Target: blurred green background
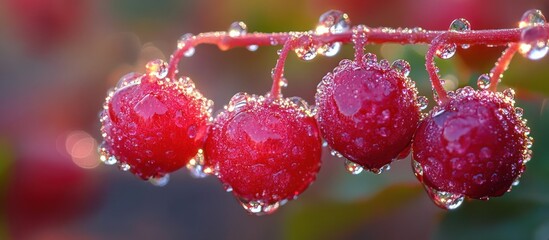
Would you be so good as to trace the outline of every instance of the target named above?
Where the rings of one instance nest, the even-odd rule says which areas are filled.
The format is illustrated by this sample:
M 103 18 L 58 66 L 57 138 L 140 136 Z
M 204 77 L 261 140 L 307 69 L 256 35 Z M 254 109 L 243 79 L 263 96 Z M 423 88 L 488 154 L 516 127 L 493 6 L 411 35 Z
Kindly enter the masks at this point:
M 213 1 L 136 0 L 3 0 L 0 4 L 0 188 L 0 239 L 432 239 L 549 239 L 549 147 L 549 76 L 549 57 L 534 62 L 516 55 L 500 87 L 514 87 L 517 91 L 518 106 L 523 107 L 534 138 L 534 155 L 518 186 L 505 196 L 487 201 L 466 201 L 459 209 L 449 212 L 441 210 L 431 202 L 413 175 L 409 158 L 394 163 L 390 171 L 377 176 L 368 172 L 354 177 L 347 174 L 340 159 L 332 158 L 325 148 L 322 168 L 315 183 L 295 201 L 290 202 L 273 215 L 260 217 L 249 216 L 215 178 L 193 179 L 184 169 L 172 174 L 171 182 L 164 188 L 155 187 L 115 168 L 100 165 L 95 150 L 99 136 L 98 114 L 107 91 L 128 71 L 143 71 L 146 61 L 167 56 L 176 48 L 176 41 L 182 34 L 224 30 L 234 21 L 245 21 L 252 32 L 301 31 L 313 29 L 320 15 L 330 9 L 338 9 L 348 13 L 353 23 L 389 27 L 422 27 L 428 29 L 446 29 L 453 19 L 463 17 L 469 20 L 473 29 L 515 28 L 523 12 L 534 7 L 549 15 L 549 2 L 545 0 L 514 1 L 436 0 L 399 1 L 391 0 L 347 0 L 335 1 L 303 0 L 252 1 L 238 0 Z M 222 52 L 213 46 L 200 46 L 193 57 L 184 59 L 180 67 L 181 72 L 191 77 L 205 96 L 215 101 L 215 110 L 221 109 L 233 94 L 242 91 L 263 95 L 271 87 L 270 70 L 275 65 L 277 47 L 263 47 L 255 52 L 239 49 Z M 475 46 L 460 51 L 451 59 L 438 62 L 448 90 L 467 85 L 475 86 L 478 75 L 488 72 L 503 49 Z M 307 63 L 291 55 L 285 69 L 290 86 L 282 91 L 287 96 L 299 96 L 313 104 L 316 83 L 342 59 L 352 57 L 352 46 L 346 46 L 333 58 L 319 57 Z M 386 45 L 367 45 L 367 50 L 391 61 L 401 58 L 408 60 L 412 67 L 411 78 L 416 81 L 421 94 L 432 97 L 424 62 L 425 46 Z

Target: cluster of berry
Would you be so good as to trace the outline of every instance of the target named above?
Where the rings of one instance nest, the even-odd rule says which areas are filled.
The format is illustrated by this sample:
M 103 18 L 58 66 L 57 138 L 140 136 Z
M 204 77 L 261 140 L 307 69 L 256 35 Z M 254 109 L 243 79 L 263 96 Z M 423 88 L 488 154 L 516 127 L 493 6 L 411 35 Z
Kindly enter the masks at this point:
M 347 14 L 333 10 L 323 14 L 315 31 L 303 33 L 273 34 L 247 34 L 244 23 L 234 23 L 228 31 L 183 36 L 169 64 L 160 60 L 148 62 L 145 74 L 132 73 L 124 76 L 114 90 L 109 93 L 100 116 L 104 141 L 100 147 L 101 159 L 105 164 L 114 165 L 156 185 L 166 185 L 169 173 L 186 166 L 196 178 L 214 174 L 220 179 L 227 191 L 232 191 L 247 211 L 258 215 L 271 213 L 289 200 L 294 199 L 314 181 L 321 164 L 322 142 L 332 149 L 332 155 L 343 158 L 348 171 L 356 175 L 364 170 L 379 173 L 388 169 L 392 161 L 407 157 L 412 149 L 412 169 L 435 203 L 442 208 L 451 209 L 458 207 L 464 198 L 483 199 L 502 195 L 516 185 L 531 155 L 532 140 L 521 109 L 514 107 L 514 92 L 511 88 L 499 93 L 494 88 L 516 50 L 533 60 L 544 56 L 547 51 L 547 23 L 539 10 L 529 10 L 523 17 L 520 28 L 514 29 L 473 32 L 465 19 L 458 19 L 451 24 L 449 31 L 426 31 L 422 29 L 372 29 L 359 25 L 351 28 Z M 195 46 L 202 43 L 213 43 L 224 49 L 236 46 L 247 46 L 251 51 L 262 45 L 284 43 L 277 64 L 273 71 L 273 86 L 270 92 L 262 96 L 240 93 L 235 95 L 219 114 L 212 116 L 213 102 L 202 95 L 189 77 L 175 78 L 179 57 L 193 55 Z M 434 55 L 444 58 L 452 57 L 457 45 L 466 48 L 481 35 L 483 40 L 510 45 L 491 72 L 480 77 L 478 91 L 468 86 L 448 93 L 443 89 L 433 61 Z M 318 54 L 333 56 L 346 41 L 355 44 L 355 60 L 344 60 L 318 84 L 314 108 L 298 97 L 284 98 L 279 90 L 288 83 L 283 76 L 283 66 L 289 51 L 293 51 L 304 60 L 313 59 Z M 364 44 L 375 38 L 388 41 L 431 43 L 426 60 L 438 105 L 428 113 L 420 113 L 427 108 L 428 99 L 419 95 L 414 83 L 409 77 L 410 66 L 405 60 L 396 60 L 392 64 L 369 53 L 363 54 Z M 513 42 L 503 33 L 522 35 L 521 42 Z

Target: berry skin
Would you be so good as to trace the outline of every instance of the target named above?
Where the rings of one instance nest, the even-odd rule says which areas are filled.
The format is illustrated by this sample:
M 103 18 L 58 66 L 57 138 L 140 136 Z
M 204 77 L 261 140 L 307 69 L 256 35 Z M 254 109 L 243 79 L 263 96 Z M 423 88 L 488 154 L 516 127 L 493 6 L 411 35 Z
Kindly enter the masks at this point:
M 457 207 L 464 196 L 476 199 L 487 199 L 491 197 L 500 196 L 508 191 L 524 170 L 524 165 L 530 158 L 529 148 L 532 143 L 532 139 L 528 137 L 529 129 L 521 119 L 522 109 L 514 109 L 513 90 L 509 89 L 502 94 L 484 90 L 475 91 L 470 86 L 456 91 L 449 101 L 433 109 L 428 116 L 420 124 L 414 137 L 413 145 L 414 171 L 419 180 L 423 182 L 437 204 L 444 208 L 452 208 Z M 451 202 L 440 198 L 440 194 L 448 196 L 452 195 L 456 199 L 460 199 L 457 205 L 452 206 Z
M 117 162 L 122 170 L 128 170 L 143 179 L 159 178 L 186 165 L 203 145 L 209 122 L 212 102 L 206 99 L 195 89 L 192 81 L 187 78 L 182 78 L 178 81 L 171 81 L 167 79 L 159 79 L 155 73 L 146 75 L 130 74 L 121 80 L 120 87 L 107 97 L 106 103 L 101 118 L 104 143 L 100 149 L 102 160 L 109 165 Z
M 240 93 L 232 97 L 228 107 L 217 116 L 206 140 L 204 153 L 206 169 L 211 169 L 224 185 L 227 190 L 231 190 L 248 212 L 258 215 L 273 213 L 280 205 L 295 198 L 307 188 L 315 179 L 321 163 L 321 140 L 316 121 L 302 100 L 298 98 L 276 98 L 251 95 Z
M 412 81 L 407 76 L 410 70 L 408 63 L 402 60 L 395 61 L 392 66 L 384 59 L 378 63 L 375 54 L 366 54 L 362 62 L 343 60 L 333 72 L 326 75 L 318 86 L 316 97 L 316 104 L 318 109 L 317 118 L 322 135 L 331 148 L 338 152 L 349 160 L 371 171 L 378 173 L 394 159 L 406 157 L 409 152 L 409 145 L 420 118 L 420 110 L 417 98 L 417 91 Z

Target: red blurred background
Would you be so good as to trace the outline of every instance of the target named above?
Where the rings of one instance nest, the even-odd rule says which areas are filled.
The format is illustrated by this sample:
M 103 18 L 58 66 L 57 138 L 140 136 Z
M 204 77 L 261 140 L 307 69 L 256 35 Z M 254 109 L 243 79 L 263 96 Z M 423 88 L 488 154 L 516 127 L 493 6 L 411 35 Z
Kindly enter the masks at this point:
M 546 187 L 549 153 L 542 148 L 549 137 L 546 127 L 549 120 L 544 110 L 549 90 L 547 60 L 532 62 L 517 56 L 502 83 L 519 91 L 519 105 L 525 108 L 536 142 L 531 172 L 527 170 L 522 185 L 501 200 L 466 202 L 463 208 L 449 214 L 435 207 L 421 190 L 411 171 L 409 159 L 396 163 L 391 171 L 380 176 L 369 174 L 350 176 L 345 173 L 341 162 L 324 151 L 323 166 L 316 183 L 297 200 L 289 203 L 272 216 L 256 217 L 247 215 L 214 178 L 193 179 L 183 170 L 172 174 L 171 182 L 164 188 L 155 187 L 115 168 L 99 165 L 96 149 L 100 138 L 98 114 L 107 91 L 125 74 L 131 71 L 143 71 L 146 61 L 167 56 L 175 49 L 177 39 L 185 33 L 226 30 L 232 21 L 246 21 L 250 31 L 272 32 L 312 30 L 320 15 L 330 9 L 338 9 L 348 13 L 353 23 L 389 27 L 422 27 L 426 29 L 446 29 L 452 20 L 461 17 L 468 19 L 473 29 L 514 28 L 525 10 L 537 8 L 549 15 L 549 2 L 542 0 L 519 1 L 437 0 L 398 1 L 392 0 L 292 1 L 288 0 L 268 1 L 227 0 L 222 1 L 130 0 L 3 0 L 0 4 L 0 158 L 0 187 L 1 199 L 0 239 L 312 239 L 323 238 L 356 239 L 368 238 L 377 239 L 475 238 L 480 231 L 486 239 L 549 239 L 549 222 L 542 215 L 549 212 L 549 193 Z M 200 46 L 192 58 L 183 60 L 180 70 L 193 79 L 202 93 L 215 102 L 215 110 L 220 109 L 237 91 L 264 94 L 270 87 L 270 70 L 275 64 L 277 47 L 263 47 L 255 52 L 239 49 L 223 52 L 212 46 Z M 316 83 L 342 59 L 352 57 L 352 48 L 348 45 L 334 58 L 319 57 L 311 62 L 304 62 L 291 55 L 285 69 L 290 86 L 283 92 L 287 96 L 300 96 L 313 104 Z M 467 50 L 460 50 L 457 56 L 440 64 L 443 77 L 450 80 L 454 87 L 473 84 L 480 73 L 488 71 L 503 49 L 474 46 Z M 412 79 L 416 79 L 421 95 L 432 96 L 423 63 L 424 47 L 387 45 L 368 46 L 367 50 L 390 60 L 405 58 L 412 64 Z M 467 219 L 485 219 L 496 224 L 468 226 Z M 512 224 L 514 219 L 522 219 L 526 226 Z

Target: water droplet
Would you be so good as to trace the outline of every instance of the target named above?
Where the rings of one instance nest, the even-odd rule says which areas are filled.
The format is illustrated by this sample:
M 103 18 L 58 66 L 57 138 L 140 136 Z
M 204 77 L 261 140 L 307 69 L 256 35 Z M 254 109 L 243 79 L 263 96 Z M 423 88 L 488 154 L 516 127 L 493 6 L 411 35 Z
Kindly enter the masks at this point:
M 118 161 L 115 156 L 110 156 L 105 162 L 104 160 L 104 164 L 109 165 L 115 165 Z
M 515 96 L 515 92 L 514 89 L 510 88 L 509 88 L 507 89 L 506 89 L 502 92 L 504 96 L 508 98 L 509 100 L 513 100 Z
M 170 175 L 169 174 L 165 174 L 165 175 L 157 177 L 151 177 L 148 181 L 153 185 L 158 187 L 162 187 L 168 184 L 170 177 Z
M 363 170 L 363 167 L 360 165 L 347 159 L 346 158 L 344 163 L 345 165 L 345 169 L 350 173 L 354 175 L 360 174 Z
M 331 155 L 338 158 L 342 158 L 344 156 L 342 155 L 337 151 L 335 150 L 331 150 L 330 153 Z
M 309 108 L 309 106 L 307 102 L 301 98 L 299 97 L 294 96 L 289 98 L 289 101 L 293 103 L 298 107 L 303 109 L 304 110 L 308 110 Z
M 518 107 L 515 108 L 515 113 L 518 118 L 521 118 L 523 116 L 524 110 L 522 108 Z
M 318 53 L 325 56 L 329 57 L 333 57 L 334 56 L 340 51 L 341 47 L 342 44 L 340 42 L 336 42 L 334 43 L 321 45 L 318 49 Z
M 520 183 L 520 176 L 518 177 L 513 181 L 512 186 L 518 186 Z
M 103 142 L 99 145 L 98 149 L 99 157 L 100 157 L 100 161 L 104 163 L 110 158 L 110 155 L 107 149 L 106 144 L 107 143 Z
M 318 24 L 315 30 L 315 34 L 320 35 L 330 33 L 334 34 L 335 33 L 341 33 L 346 31 L 350 29 L 351 22 L 347 14 L 341 11 L 337 10 L 329 10 L 320 16 Z
M 309 45 L 305 46 L 301 46 L 294 49 L 295 52 L 298 57 L 303 60 L 309 61 L 313 59 L 317 56 L 317 52 L 316 48 L 312 45 Z
M 232 192 L 233 190 L 233 188 L 228 184 L 224 183 L 223 185 L 223 189 L 224 188 L 226 192 Z
M 442 191 L 438 191 L 434 189 L 427 186 L 425 186 L 426 189 L 430 197 L 436 205 L 444 209 L 451 210 L 458 208 L 462 203 L 464 199 L 464 196 L 460 194 L 455 194 L 447 192 Z
M 411 70 L 410 64 L 406 61 L 401 59 L 398 59 L 392 63 L 391 68 L 400 73 L 405 77 L 409 77 L 408 76 Z
M 248 201 L 241 199 L 239 200 L 243 208 L 249 213 L 258 216 L 266 215 L 270 214 L 274 212 L 279 208 L 280 204 L 281 203 L 277 202 L 273 204 L 267 204 L 261 201 Z
M 131 167 L 129 164 L 125 163 L 121 163 L 119 166 L 119 169 L 123 171 L 129 171 Z
M 523 14 L 519 23 L 519 27 L 521 28 L 535 26 L 541 26 L 545 24 L 546 20 L 544 16 L 540 10 L 536 9 L 530 9 Z
M 529 27 L 524 29 L 521 34 L 521 39 L 519 47 L 519 51 L 523 56 L 528 58 L 532 60 L 537 60 L 542 58 L 546 55 L 549 50 L 548 41 L 549 36 L 544 27 L 540 26 Z
M 377 63 L 377 56 L 375 54 L 371 53 L 366 53 L 363 57 L 363 61 L 366 65 L 367 66 L 371 67 L 376 65 Z
M 245 23 L 241 21 L 236 21 L 238 22 L 233 22 L 230 26 L 228 30 L 228 33 L 230 37 L 236 37 L 244 35 L 247 33 L 247 27 Z
M 418 101 L 418 105 L 420 110 L 425 110 L 428 106 L 428 101 L 427 97 L 423 96 L 418 96 L 417 101 Z
M 184 55 L 186 57 L 191 57 L 193 56 L 195 52 L 195 48 L 193 47 L 189 48 L 186 52 L 185 50 Z
M 460 18 L 458 19 L 453 20 L 449 27 L 449 31 L 456 32 L 462 32 L 469 31 L 471 30 L 471 26 L 467 19 L 461 18 Z
M 452 57 L 455 54 L 456 50 L 456 44 L 452 43 L 450 44 L 444 44 L 439 46 L 435 52 L 437 56 L 438 57 L 442 59 L 448 59 Z
M 236 94 L 230 99 L 227 110 L 231 112 L 234 111 L 238 111 L 245 106 L 246 106 L 249 96 L 248 94 L 243 92 L 240 92 Z
M 188 40 L 189 40 L 194 37 L 194 35 L 190 33 L 185 33 L 187 34 L 184 34 L 178 39 L 177 44 L 178 49 L 181 49 L 185 47 Z
M 116 89 L 118 89 L 131 85 L 135 84 L 139 84 L 139 79 L 140 81 L 141 74 L 135 72 L 131 72 L 121 77 L 116 86 Z
M 287 87 L 288 85 L 288 80 L 286 78 L 282 77 L 281 77 L 279 82 L 279 86 L 283 87 Z
M 479 76 L 477 82 L 477 86 L 480 88 L 478 89 L 487 90 L 490 85 L 490 76 L 487 74 L 483 74 Z
M 423 168 L 421 164 L 415 160 L 412 161 L 414 162 L 412 162 L 414 174 L 417 178 L 422 179 L 423 175 Z
M 147 75 L 161 79 L 167 76 L 168 72 L 168 64 L 162 60 L 158 59 L 150 61 L 146 64 L 146 71 Z
M 384 172 L 389 171 L 391 168 L 390 164 L 387 164 L 378 169 L 374 168 L 370 170 L 372 172 L 376 174 L 380 174 Z
M 190 172 L 192 177 L 197 178 L 203 178 L 207 176 L 209 171 L 206 170 L 204 160 L 203 150 L 199 149 L 196 155 L 192 158 L 190 160 L 187 164 L 186 167 Z
M 323 139 L 322 146 L 323 147 L 328 147 L 328 143 L 324 140 Z
M 260 47 L 257 45 L 250 45 L 246 46 L 246 49 L 253 52 L 254 51 L 255 51 Z

